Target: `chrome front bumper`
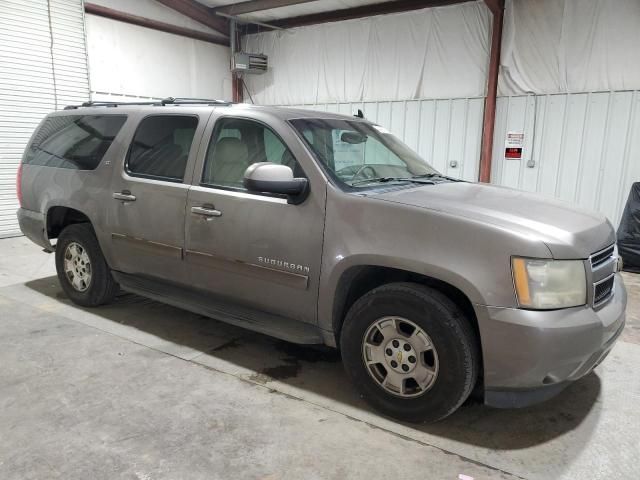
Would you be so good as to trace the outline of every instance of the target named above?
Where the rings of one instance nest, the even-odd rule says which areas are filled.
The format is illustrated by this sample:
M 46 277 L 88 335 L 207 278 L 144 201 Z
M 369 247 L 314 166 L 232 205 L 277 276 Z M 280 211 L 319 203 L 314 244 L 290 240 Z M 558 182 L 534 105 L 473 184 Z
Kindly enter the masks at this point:
M 627 297 L 625 288 L 620 275 L 616 273 L 614 287 L 615 293 L 607 303 L 595 310 L 588 306 L 550 311 L 538 311 L 475 305 L 482 342 L 484 373 L 485 404 L 501 407 L 514 407 L 525 406 L 542 401 L 556 394 L 570 382 L 579 379 L 588 373 L 606 357 L 624 328 Z

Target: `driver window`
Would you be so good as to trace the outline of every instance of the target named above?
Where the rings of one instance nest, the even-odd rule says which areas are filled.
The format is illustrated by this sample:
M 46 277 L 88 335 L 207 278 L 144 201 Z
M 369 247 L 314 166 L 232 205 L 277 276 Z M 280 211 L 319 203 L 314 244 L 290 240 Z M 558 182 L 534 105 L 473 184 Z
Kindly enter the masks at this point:
M 246 119 L 225 118 L 218 120 L 212 135 L 206 157 L 202 180 L 203 185 L 219 186 L 244 190 L 243 181 L 245 171 L 251 164 L 261 162 L 270 162 L 289 166 L 296 177 L 304 176 L 297 162 L 284 143 L 271 129 L 260 123 Z

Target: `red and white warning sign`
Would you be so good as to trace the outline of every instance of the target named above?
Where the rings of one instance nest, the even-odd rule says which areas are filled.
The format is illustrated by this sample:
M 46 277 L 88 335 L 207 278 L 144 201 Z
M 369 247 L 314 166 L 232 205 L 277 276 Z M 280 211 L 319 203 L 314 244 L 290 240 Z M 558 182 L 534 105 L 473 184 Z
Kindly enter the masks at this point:
M 524 139 L 524 133 L 520 132 L 507 132 L 505 142 L 505 159 L 510 160 L 522 160 L 522 155 Z

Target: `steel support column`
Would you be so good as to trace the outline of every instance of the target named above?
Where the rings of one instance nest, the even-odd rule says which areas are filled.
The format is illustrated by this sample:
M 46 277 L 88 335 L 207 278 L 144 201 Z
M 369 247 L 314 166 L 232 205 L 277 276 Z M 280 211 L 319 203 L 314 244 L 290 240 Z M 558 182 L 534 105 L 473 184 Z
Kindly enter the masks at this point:
M 234 61 L 233 57 L 238 49 L 237 45 L 241 42 L 238 33 L 237 23 L 235 19 L 230 19 L 230 40 L 231 68 Z M 243 99 L 243 86 L 241 77 L 236 73 L 232 71 L 232 101 L 238 103 L 242 103 Z
M 244 93 L 242 81 L 238 74 L 232 72 L 232 101 L 238 103 L 242 103 L 244 99 Z
M 490 182 L 491 178 L 491 167 L 493 144 L 495 121 L 497 90 L 501 48 L 504 4 L 503 0 L 485 0 L 493 15 L 490 60 L 488 72 L 487 93 L 484 110 L 482 142 L 479 173 L 479 180 L 482 182 Z

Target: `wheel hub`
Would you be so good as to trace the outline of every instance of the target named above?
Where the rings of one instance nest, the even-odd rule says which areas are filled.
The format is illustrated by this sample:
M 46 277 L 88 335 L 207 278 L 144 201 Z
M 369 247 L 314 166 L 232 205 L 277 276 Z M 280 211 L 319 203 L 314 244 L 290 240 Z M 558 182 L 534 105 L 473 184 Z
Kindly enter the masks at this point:
M 409 373 L 415 368 L 417 361 L 417 355 L 412 345 L 404 339 L 400 338 L 395 338 L 388 342 L 385 347 L 385 354 L 386 364 L 393 370 L 399 373 Z

